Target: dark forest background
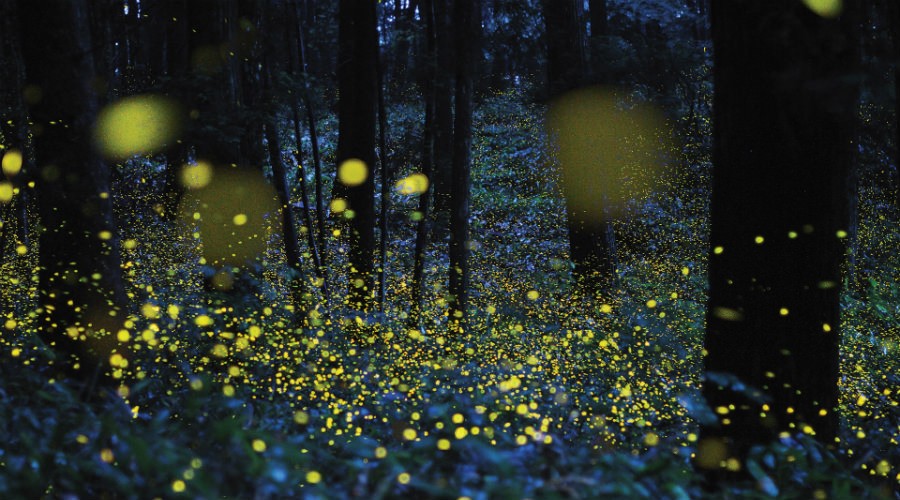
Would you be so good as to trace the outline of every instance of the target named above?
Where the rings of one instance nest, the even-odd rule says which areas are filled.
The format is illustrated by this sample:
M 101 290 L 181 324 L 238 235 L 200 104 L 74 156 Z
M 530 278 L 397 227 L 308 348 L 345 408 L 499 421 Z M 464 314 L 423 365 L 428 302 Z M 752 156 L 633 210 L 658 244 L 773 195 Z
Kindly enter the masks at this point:
M 12 498 L 769 498 L 899 498 L 900 176 L 899 165 L 900 7 L 891 1 L 791 0 L 338 0 L 0 0 L 0 158 L 0 466 L 0 494 Z

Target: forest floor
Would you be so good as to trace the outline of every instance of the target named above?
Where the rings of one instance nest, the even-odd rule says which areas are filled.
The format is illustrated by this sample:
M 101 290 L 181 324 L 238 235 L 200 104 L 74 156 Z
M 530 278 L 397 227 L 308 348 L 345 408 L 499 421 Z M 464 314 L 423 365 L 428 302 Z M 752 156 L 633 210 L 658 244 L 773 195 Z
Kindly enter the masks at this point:
M 314 498 L 693 498 L 698 497 L 891 498 L 900 483 L 900 351 L 900 214 L 880 187 L 889 165 L 885 152 L 865 143 L 860 156 L 869 167 L 861 176 L 856 284 L 843 295 L 841 405 L 841 447 L 832 453 L 800 433 L 758 451 L 743 467 L 754 478 L 727 491 L 709 493 L 691 461 L 714 463 L 728 459 L 698 442 L 697 421 L 710 416 L 699 395 L 705 308 L 710 164 L 703 145 L 686 143 L 670 153 L 670 164 L 657 190 L 636 196 L 615 222 L 619 261 L 619 288 L 605 297 L 582 298 L 570 278 L 563 202 L 544 147 L 542 108 L 513 93 L 486 98 L 476 113 L 472 219 L 472 306 L 469 330 L 460 336 L 447 329 L 445 239 L 434 244 L 428 257 L 425 307 L 419 324 L 408 318 L 416 198 L 394 193 L 387 270 L 387 301 L 384 315 L 364 315 L 325 304 L 316 290 L 304 317 L 289 304 L 281 251 L 274 245 L 254 268 L 228 275 L 228 287 L 205 286 L 215 270 L 199 264 L 197 240 L 156 216 L 158 163 L 136 162 L 123 172 L 119 211 L 127 277 L 135 306 L 125 328 L 108 341 L 110 371 L 121 384 L 101 398 L 84 402 L 77 389 L 51 379 L 52 353 L 35 339 L 33 304 L 33 251 L 3 261 L 0 411 L 0 495 L 7 497 L 69 497 Z M 417 111 L 400 107 L 391 115 L 392 127 L 416 135 Z M 330 266 L 333 290 L 341 290 L 339 257 Z M 326 161 L 333 153 L 334 133 L 324 135 Z M 398 167 L 400 176 L 416 171 L 410 159 Z M 404 158 L 399 138 L 396 158 Z

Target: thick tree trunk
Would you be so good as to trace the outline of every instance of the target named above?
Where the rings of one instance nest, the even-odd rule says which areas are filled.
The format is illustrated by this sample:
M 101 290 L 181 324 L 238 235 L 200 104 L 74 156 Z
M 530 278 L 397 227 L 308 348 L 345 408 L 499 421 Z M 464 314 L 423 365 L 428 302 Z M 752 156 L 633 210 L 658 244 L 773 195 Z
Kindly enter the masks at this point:
M 434 132 L 435 148 L 434 152 L 435 160 L 434 170 L 431 179 L 433 187 L 434 207 L 435 216 L 445 217 L 449 213 L 452 171 L 453 145 L 453 105 L 452 101 L 453 91 L 453 49 L 451 45 L 450 6 L 447 0 L 434 0 L 437 67 L 435 79 L 435 96 L 436 100 Z M 446 235 L 446 226 L 439 227 L 443 224 L 436 224 L 435 229 Z
M 450 266 L 449 270 L 450 320 L 461 331 L 465 331 L 467 314 L 469 271 L 468 263 L 469 251 L 469 237 L 471 140 L 473 84 L 472 66 L 474 58 L 472 41 L 478 32 L 474 23 L 476 4 L 475 0 L 457 0 L 454 5 L 453 17 L 455 29 L 456 69 L 455 110 L 451 194 L 450 246 L 449 255 Z
M 895 101 L 894 105 L 895 119 L 895 154 L 894 158 L 895 168 L 895 206 L 900 208 L 900 3 L 893 1 L 887 1 L 887 8 L 890 16 L 888 21 L 891 33 L 894 64 L 894 79 Z
M 356 159 L 363 161 L 368 170 L 365 180 L 357 185 L 346 185 L 339 181 L 335 181 L 334 198 L 344 198 L 355 216 L 349 221 L 350 260 L 348 306 L 363 310 L 371 310 L 374 287 L 373 276 L 375 245 L 374 181 L 376 114 L 376 65 L 372 56 L 377 45 L 376 16 L 370 0 L 341 0 L 339 7 L 339 57 L 337 70 L 339 91 L 339 136 L 337 152 L 337 163 L 339 167 L 347 160 Z
M 854 148 L 853 124 L 856 116 L 857 90 L 852 82 L 856 68 L 851 2 L 839 18 L 818 17 L 801 2 L 765 2 L 745 0 L 714 0 L 712 4 L 713 38 L 715 44 L 714 151 L 710 261 L 704 394 L 721 421 L 703 428 L 700 450 L 727 450 L 727 455 L 698 457 L 699 464 L 718 469 L 718 460 L 733 456 L 742 458 L 751 445 L 766 442 L 781 432 L 812 432 L 824 443 L 833 445 L 837 427 L 840 264 L 843 257 L 842 238 L 848 228 L 847 205 L 848 175 Z M 737 378 L 751 390 L 739 391 L 721 375 Z M 763 404 L 751 395 L 756 392 L 769 401 Z
M 125 313 L 119 309 L 126 301 L 121 272 L 118 242 L 112 211 L 108 169 L 93 148 L 90 133 L 97 111 L 97 99 L 90 85 L 95 74 L 90 49 L 87 2 L 80 0 L 61 2 L 34 2 L 22 0 L 18 6 L 27 83 L 40 91 L 40 97 L 28 102 L 34 130 L 36 196 L 43 231 L 39 242 L 39 283 L 41 314 L 39 335 L 47 344 L 68 357 L 59 363 L 89 378 L 116 346 L 113 337 Z
M 573 276 L 585 294 L 592 297 L 611 290 L 617 283 L 614 229 L 605 212 L 605 200 L 597 199 L 596 212 L 592 213 L 574 208 L 573 203 L 567 202 L 567 223 L 571 258 L 574 264 Z M 547 31 L 549 89 L 551 97 L 556 98 L 581 85 L 584 79 L 585 67 L 580 34 L 581 27 L 577 20 L 574 2 L 570 0 L 560 1 L 542 0 Z M 571 193 L 584 183 L 585 179 L 574 178 L 564 170 L 562 177 L 564 194 L 569 201 Z

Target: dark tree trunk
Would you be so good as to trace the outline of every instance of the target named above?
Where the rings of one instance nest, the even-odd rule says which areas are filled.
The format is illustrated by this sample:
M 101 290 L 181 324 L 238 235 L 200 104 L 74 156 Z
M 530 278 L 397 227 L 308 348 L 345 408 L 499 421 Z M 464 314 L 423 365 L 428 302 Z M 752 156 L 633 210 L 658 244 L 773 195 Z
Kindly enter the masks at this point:
M 95 74 L 91 56 L 87 2 L 76 0 L 64 2 L 34 2 L 23 0 L 18 3 L 24 61 L 28 83 L 41 91 L 41 97 L 28 103 L 34 130 L 34 147 L 36 159 L 35 190 L 43 230 L 39 244 L 40 338 L 68 357 L 59 363 L 84 375 L 86 380 L 115 347 L 112 337 L 124 312 L 119 310 L 126 300 L 121 273 L 119 251 L 112 211 L 108 169 L 92 146 L 90 131 L 97 112 L 97 99 L 90 84 Z
M 190 25 L 188 21 L 188 9 L 185 0 L 179 1 L 162 1 L 158 8 L 163 12 L 162 19 L 161 35 L 163 38 L 162 51 L 165 64 L 160 71 L 168 77 L 169 84 L 166 90 L 167 95 L 184 103 L 190 99 L 185 90 L 190 69 Z M 178 172 L 188 160 L 189 146 L 184 140 L 170 147 L 166 154 L 166 163 L 164 172 L 163 215 L 167 220 L 172 221 L 177 217 L 178 206 L 184 193 L 183 188 L 178 180 Z
M 337 152 L 337 163 L 339 167 L 348 159 L 359 159 L 367 166 L 368 173 L 364 181 L 357 185 L 345 185 L 339 181 L 335 182 L 334 197 L 345 199 L 354 216 L 349 222 L 350 261 L 348 302 L 351 307 L 363 310 L 371 310 L 374 287 L 373 278 L 373 265 L 375 249 L 374 170 L 375 160 L 376 106 L 376 65 L 372 56 L 377 45 L 376 16 L 370 0 L 341 0 L 339 6 L 339 56 L 337 69 L 339 93 L 338 113 L 339 117 L 339 136 Z
M 589 17 L 591 25 L 590 36 L 593 44 L 602 37 L 607 36 L 609 31 L 608 24 L 608 15 L 607 0 L 590 0 L 589 5 Z
M 437 63 L 435 81 L 435 96 L 436 100 L 435 111 L 434 136 L 435 143 L 434 148 L 435 165 L 431 181 L 433 188 L 434 214 L 444 218 L 450 209 L 450 200 L 453 148 L 453 110 L 452 106 L 453 84 L 453 51 L 451 46 L 450 7 L 447 0 L 434 0 L 436 48 Z M 446 235 L 446 227 L 439 223 L 435 227 Z
M 844 252 L 841 237 L 848 228 L 847 203 L 849 169 L 853 158 L 854 126 L 858 94 L 855 84 L 855 20 L 849 2 L 840 18 L 821 18 L 799 2 L 764 2 L 745 0 L 713 0 L 712 25 L 715 46 L 714 149 L 710 261 L 704 393 L 711 407 L 719 413 L 720 424 L 703 426 L 702 433 L 709 446 L 701 442 L 700 449 L 727 449 L 727 456 L 743 459 L 750 445 L 767 442 L 782 431 L 802 432 L 807 424 L 824 444 L 834 444 L 837 428 L 840 267 Z M 717 374 L 736 377 L 753 389 L 738 392 Z M 718 469 L 718 459 L 700 455 L 698 463 Z M 769 400 L 766 407 L 746 394 L 757 391 Z
M 422 173 L 430 180 L 434 169 L 434 123 L 435 105 L 436 49 L 434 9 L 434 0 L 423 0 L 423 15 L 426 25 L 425 35 L 426 39 L 426 50 L 425 65 L 427 69 L 423 90 L 425 105 L 423 132 Z M 429 186 L 420 196 L 418 210 L 421 216 L 416 229 L 414 264 L 411 289 L 411 319 L 419 322 L 423 297 L 425 264 L 426 254 L 429 243 L 429 233 L 430 207 L 434 186 L 429 182 Z
M 295 56 L 302 79 L 302 86 L 300 93 L 304 106 L 311 146 L 312 160 L 314 172 L 314 190 L 316 213 L 316 231 L 310 225 L 310 234 L 317 233 L 316 245 L 310 242 L 310 246 L 319 249 L 319 257 L 317 263 L 322 284 L 323 293 L 327 303 L 330 297 L 328 285 L 327 266 L 328 256 L 325 235 L 325 216 L 321 161 L 318 144 L 318 138 L 316 121 L 309 93 L 309 75 L 306 69 L 306 49 L 304 27 L 300 21 L 301 17 L 297 12 L 296 8 L 289 6 L 293 14 L 291 21 L 294 27 L 297 52 Z M 296 139 L 300 139 L 299 127 L 295 127 Z M 303 176 L 302 169 L 298 171 L 298 176 Z M 295 106 L 295 122 L 298 121 Z
M 289 268 L 293 270 L 295 275 L 289 280 L 289 287 L 293 304 L 301 314 L 304 310 L 304 282 L 301 262 L 296 220 L 291 203 L 291 194 L 287 182 L 286 171 L 281 154 L 281 146 L 276 125 L 274 120 L 269 120 L 265 128 L 269 155 L 275 189 L 281 206 L 281 214 L 282 238 L 285 251 L 285 260 Z
M 574 277 L 585 294 L 592 297 L 611 290 L 617 283 L 614 229 L 605 212 L 604 200 L 598 198 L 595 214 L 577 208 L 567 201 L 567 222 L 571 258 L 574 264 Z M 585 74 L 581 40 L 581 26 L 577 19 L 573 0 L 558 1 L 542 0 L 547 31 L 549 91 L 552 98 L 556 98 L 582 84 Z M 567 200 L 586 180 L 571 176 L 563 169 L 562 182 Z
M 475 10 L 478 3 L 474 0 L 456 0 L 454 4 L 453 17 L 455 33 L 456 65 L 455 111 L 451 195 L 449 270 L 450 316 L 451 324 L 456 324 L 460 331 L 465 331 L 467 314 L 469 271 L 468 266 L 469 246 L 470 180 L 473 81 L 472 68 L 474 60 L 472 40 L 478 35 L 475 23 Z
M 894 69 L 894 79 L 895 101 L 894 105 L 895 119 L 895 154 L 894 158 L 895 168 L 895 206 L 900 208 L 900 3 L 893 1 L 887 1 L 887 6 L 889 17 L 888 23 L 889 23 L 892 41 Z

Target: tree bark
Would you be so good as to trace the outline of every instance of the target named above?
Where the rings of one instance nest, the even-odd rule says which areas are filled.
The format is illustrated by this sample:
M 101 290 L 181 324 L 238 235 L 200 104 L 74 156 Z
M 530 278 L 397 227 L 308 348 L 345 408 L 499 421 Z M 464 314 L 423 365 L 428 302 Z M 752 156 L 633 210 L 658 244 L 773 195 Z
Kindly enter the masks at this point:
M 337 153 L 337 163 L 340 168 L 344 161 L 351 159 L 361 160 L 367 166 L 368 174 L 361 184 L 351 186 L 335 181 L 334 198 L 344 198 L 355 216 L 349 221 L 350 265 L 348 303 L 350 307 L 362 310 L 371 310 L 374 287 L 373 274 L 375 246 L 374 173 L 375 157 L 376 109 L 376 66 L 372 56 L 377 45 L 376 16 L 370 0 L 341 0 L 339 6 L 339 57 L 337 70 L 339 91 L 339 135 Z
M 38 284 L 41 310 L 39 337 L 65 357 L 58 363 L 87 379 L 94 375 L 116 344 L 113 337 L 124 315 L 120 309 L 126 301 L 121 273 L 119 249 L 110 196 L 109 170 L 92 147 L 90 131 L 97 113 L 97 98 L 90 84 L 95 74 L 91 56 L 87 2 L 80 0 L 61 2 L 33 2 L 22 0 L 18 3 L 22 49 L 28 85 L 41 93 L 28 102 L 34 133 L 36 196 L 42 230 L 40 235 Z
M 824 443 L 833 445 L 837 430 L 840 264 L 844 255 L 841 238 L 848 229 L 847 203 L 848 175 L 853 156 L 857 96 L 853 5 L 847 2 L 840 18 L 819 17 L 800 2 L 763 2 L 752 0 L 713 0 L 712 13 L 715 67 L 713 182 L 711 209 L 711 240 L 704 393 L 721 422 L 703 427 L 700 449 L 728 449 L 722 457 L 743 458 L 752 445 L 769 441 L 780 432 L 812 432 Z M 721 375 L 738 378 L 749 390 L 739 391 Z M 697 457 L 700 464 L 717 469 L 719 461 Z M 768 400 L 765 407 L 753 394 Z
M 430 208 L 434 187 L 430 181 L 434 168 L 434 145 L 435 85 L 437 58 L 436 51 L 434 8 L 434 0 L 423 0 L 423 15 L 426 25 L 425 35 L 426 39 L 426 55 L 425 59 L 426 73 L 423 91 L 425 104 L 423 131 L 422 172 L 429 181 L 429 187 L 420 195 L 418 210 L 421 217 L 416 228 L 414 263 L 411 289 L 411 319 L 416 322 L 420 320 L 421 308 L 423 299 L 425 262 L 429 243 L 429 221 L 431 217 Z
M 567 224 L 571 259 L 574 265 L 573 276 L 585 295 L 593 297 L 601 293 L 608 292 L 617 284 L 615 244 L 613 228 L 605 213 L 604 199 L 597 199 L 596 214 L 577 209 L 567 201 Z M 582 85 L 585 75 L 585 66 L 580 34 L 581 26 L 577 19 L 573 0 L 556 1 L 542 0 L 547 31 L 549 91 L 551 98 L 556 98 Z M 562 180 L 564 194 L 568 200 L 572 198 L 571 194 L 585 179 L 574 178 L 563 170 Z
M 453 53 L 449 15 L 450 5 L 447 0 L 435 0 L 434 5 L 437 66 L 435 80 L 435 96 L 436 96 L 434 133 L 435 147 L 435 163 L 431 182 L 433 186 L 434 208 L 435 215 L 445 217 L 449 213 L 452 171 L 453 145 L 453 79 Z M 439 223 L 434 228 L 446 235 L 446 227 Z
M 453 16 L 455 31 L 456 67 L 455 110 L 451 194 L 450 244 L 449 255 L 450 266 L 449 270 L 450 316 L 451 323 L 461 331 L 465 331 L 468 301 L 469 265 L 469 237 L 471 142 L 473 83 L 472 67 L 473 63 L 472 41 L 478 32 L 474 23 L 476 4 L 475 0 L 457 0 L 454 4 Z

